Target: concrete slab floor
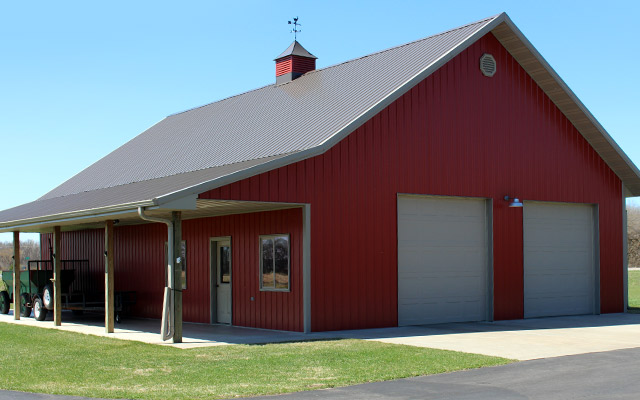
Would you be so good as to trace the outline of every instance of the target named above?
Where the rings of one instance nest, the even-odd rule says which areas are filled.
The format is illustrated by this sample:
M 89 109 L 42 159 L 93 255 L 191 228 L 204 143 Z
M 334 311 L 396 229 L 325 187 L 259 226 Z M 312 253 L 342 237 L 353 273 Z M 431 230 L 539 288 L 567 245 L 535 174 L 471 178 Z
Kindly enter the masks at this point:
M 106 334 L 104 326 L 104 315 L 87 313 L 81 316 L 75 316 L 70 312 L 63 311 L 61 327 L 55 327 L 50 314 L 45 321 L 36 321 L 33 317 L 23 318 L 17 321 L 13 319 L 13 311 L 6 315 L 0 313 L 0 322 L 67 331 L 125 340 L 137 341 L 146 343 L 186 349 L 191 348 L 238 344 L 253 344 L 279 342 L 309 340 L 308 336 L 303 333 L 269 330 L 221 325 L 217 325 L 190 323 L 183 323 L 183 343 L 174 344 L 170 341 L 162 341 L 160 335 L 161 321 L 153 319 L 143 319 L 131 318 L 115 324 L 114 333 Z
M 309 334 L 207 324 L 183 323 L 183 343 L 162 342 L 160 338 L 160 321 L 148 319 L 126 319 L 116 326 L 115 333 L 105 334 L 103 316 L 96 314 L 87 314 L 76 318 L 71 313 L 63 312 L 62 327 L 54 327 L 52 319 L 40 322 L 32 318 L 23 318 L 19 321 L 14 321 L 12 313 L 0 316 L 0 322 L 14 323 L 75 332 L 181 348 L 192 348 L 236 344 L 249 344 L 328 339 L 352 338 L 489 355 L 521 360 L 526 360 L 640 347 L 640 314 L 613 314 L 561 317 L 489 322 L 458 323 L 388 328 L 313 333 Z

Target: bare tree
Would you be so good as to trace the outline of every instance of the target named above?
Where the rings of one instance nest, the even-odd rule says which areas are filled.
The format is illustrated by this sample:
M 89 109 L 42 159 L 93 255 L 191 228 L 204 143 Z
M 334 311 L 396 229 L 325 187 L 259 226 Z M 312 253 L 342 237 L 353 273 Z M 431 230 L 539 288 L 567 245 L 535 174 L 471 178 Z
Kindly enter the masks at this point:
M 628 244 L 628 255 L 629 267 L 640 267 L 640 206 L 629 205 L 627 208 L 627 222 Z
M 32 240 L 28 240 L 20 243 L 20 261 L 21 269 L 26 269 L 28 260 L 40 259 L 40 246 L 39 242 Z M 0 242 L 0 270 L 11 270 L 14 264 L 13 255 L 13 242 Z

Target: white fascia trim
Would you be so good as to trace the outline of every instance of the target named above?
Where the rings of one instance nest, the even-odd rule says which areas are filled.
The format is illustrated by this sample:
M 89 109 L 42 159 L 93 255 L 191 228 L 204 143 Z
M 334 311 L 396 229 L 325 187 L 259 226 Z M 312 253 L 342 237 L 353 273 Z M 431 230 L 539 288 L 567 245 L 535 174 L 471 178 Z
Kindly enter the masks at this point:
M 593 126 L 599 131 L 602 136 L 613 148 L 632 171 L 640 180 L 640 171 L 637 167 L 597 120 L 575 94 L 549 64 L 533 45 L 515 25 L 506 14 L 501 14 L 505 22 L 512 32 L 524 45 L 540 63 L 555 81 L 557 85 L 561 88 L 578 107 L 582 113 L 586 116 Z
M 27 228 L 39 225 L 50 224 L 64 224 L 70 222 L 80 221 L 84 219 L 93 218 L 110 217 L 128 213 L 137 213 L 138 206 L 146 207 L 154 205 L 153 201 L 149 200 L 127 203 L 116 205 L 63 213 L 54 214 L 40 217 L 30 218 L 22 220 L 11 221 L 0 223 L 0 232 L 22 231 Z
M 233 173 L 155 198 L 154 201 L 159 205 L 169 202 L 184 196 L 197 195 L 201 193 L 275 169 L 319 155 L 323 154 L 385 108 L 407 92 L 416 85 L 463 51 L 508 18 L 504 12 L 492 19 L 488 19 L 487 23 L 470 36 L 412 77 L 394 91 L 389 94 L 317 146 L 307 149 Z

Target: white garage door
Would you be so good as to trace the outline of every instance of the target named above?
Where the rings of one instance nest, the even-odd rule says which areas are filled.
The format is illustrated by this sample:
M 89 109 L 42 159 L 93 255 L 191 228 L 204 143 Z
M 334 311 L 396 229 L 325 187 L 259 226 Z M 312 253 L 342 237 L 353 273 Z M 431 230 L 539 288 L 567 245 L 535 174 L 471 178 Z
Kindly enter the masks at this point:
M 398 202 L 398 325 L 409 325 L 487 320 L 487 263 L 488 255 L 486 199 L 445 198 L 412 196 L 399 196 Z
M 593 206 L 580 204 L 526 202 L 524 206 L 524 318 L 547 316 L 594 314 L 595 283 Z

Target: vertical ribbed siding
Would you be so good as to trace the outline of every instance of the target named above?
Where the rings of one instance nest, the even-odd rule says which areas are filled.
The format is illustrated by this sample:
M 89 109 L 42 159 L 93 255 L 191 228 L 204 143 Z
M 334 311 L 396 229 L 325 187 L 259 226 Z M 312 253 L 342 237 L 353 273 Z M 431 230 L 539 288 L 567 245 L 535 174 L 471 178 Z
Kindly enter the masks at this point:
M 99 293 L 104 293 L 104 247 L 103 232 L 99 230 L 65 232 L 62 234 L 61 247 L 61 258 L 64 260 L 87 260 L 87 263 L 63 263 L 63 269 L 71 268 L 75 270 L 74 277 L 74 281 L 69 289 L 73 292 L 83 292 L 92 294 L 99 297 Z M 43 234 L 41 237 L 41 260 L 50 260 L 49 240 L 53 240 L 53 234 Z
M 209 239 L 213 237 L 231 236 L 232 250 L 232 316 L 234 325 L 282 330 L 300 331 L 303 329 L 302 320 L 302 213 L 300 208 L 294 209 L 188 220 L 183 222 L 183 239 L 187 241 L 188 279 L 188 288 L 183 293 L 183 312 L 185 321 L 202 322 L 208 323 L 210 318 L 209 288 L 210 276 L 209 251 Z M 282 233 L 290 235 L 290 292 L 259 291 L 259 235 Z
M 282 330 L 302 331 L 302 212 L 300 208 L 285 210 L 207 218 L 183 221 L 183 239 L 187 244 L 187 289 L 183 291 L 183 321 L 210 323 L 210 280 L 209 239 L 213 237 L 230 236 L 232 241 L 232 289 L 233 325 Z M 115 291 L 136 291 L 137 302 L 132 312 L 136 317 L 161 318 L 163 291 L 165 284 L 165 255 L 164 244 L 168 238 L 165 224 L 150 224 L 116 227 L 115 232 Z M 290 235 L 291 279 L 291 290 L 287 292 L 259 291 L 259 235 L 285 233 Z M 83 278 L 92 283 L 93 293 L 104 293 L 104 230 L 97 229 L 62 233 L 62 257 L 88 259 L 91 273 Z M 50 233 L 42 236 L 44 259 L 49 259 L 47 244 Z
M 622 312 L 622 287 L 621 182 L 574 127 L 492 35 L 488 34 L 389 106 L 323 155 L 310 159 L 202 194 L 201 198 L 311 203 L 312 285 L 312 331 L 397 325 L 397 192 L 493 198 L 494 258 L 494 319 L 523 318 L 523 268 L 522 209 L 509 209 L 502 197 L 509 195 L 529 200 L 590 203 L 599 204 L 601 292 L 601 312 Z M 478 69 L 478 60 L 484 52 L 495 55 L 498 70 L 493 78 L 484 77 Z

